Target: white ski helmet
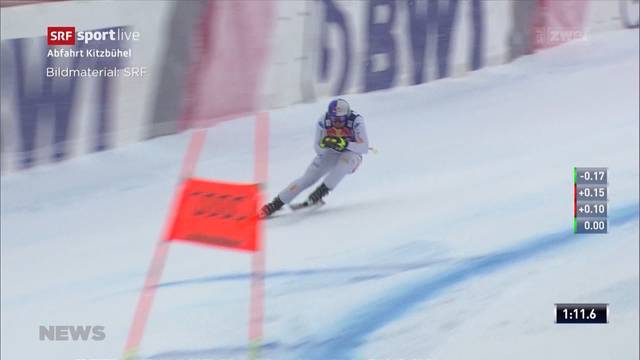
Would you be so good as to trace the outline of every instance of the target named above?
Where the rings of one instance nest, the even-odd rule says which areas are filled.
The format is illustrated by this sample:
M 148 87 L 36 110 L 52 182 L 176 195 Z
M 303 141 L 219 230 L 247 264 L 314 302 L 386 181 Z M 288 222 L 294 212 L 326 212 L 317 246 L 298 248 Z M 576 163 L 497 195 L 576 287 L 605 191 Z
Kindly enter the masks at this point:
M 337 99 L 332 101 L 331 101 L 328 107 L 327 114 L 328 112 L 329 117 L 334 118 L 340 118 L 345 119 L 347 115 L 349 115 L 350 111 L 350 107 L 347 101 L 343 99 Z

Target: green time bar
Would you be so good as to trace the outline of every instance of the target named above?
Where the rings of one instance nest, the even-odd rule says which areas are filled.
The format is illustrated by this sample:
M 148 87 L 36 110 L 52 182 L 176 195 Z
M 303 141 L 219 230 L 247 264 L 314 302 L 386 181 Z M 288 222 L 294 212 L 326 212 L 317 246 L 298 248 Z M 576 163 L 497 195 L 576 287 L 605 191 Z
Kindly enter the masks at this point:
M 577 174 L 575 166 L 573 169 L 573 233 L 576 234 L 578 233 L 578 218 L 577 220 L 578 212 L 578 197 L 577 193 L 578 189 L 577 180 Z

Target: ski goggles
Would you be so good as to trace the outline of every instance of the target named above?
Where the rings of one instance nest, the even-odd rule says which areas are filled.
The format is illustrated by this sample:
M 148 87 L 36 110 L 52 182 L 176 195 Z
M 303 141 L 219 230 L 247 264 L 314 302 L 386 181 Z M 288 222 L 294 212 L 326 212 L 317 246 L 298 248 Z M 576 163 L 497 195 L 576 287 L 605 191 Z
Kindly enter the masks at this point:
M 331 120 L 333 124 L 338 123 L 342 125 L 346 124 L 347 118 L 347 116 L 340 116 L 332 115 L 334 116 L 330 116 L 330 120 Z

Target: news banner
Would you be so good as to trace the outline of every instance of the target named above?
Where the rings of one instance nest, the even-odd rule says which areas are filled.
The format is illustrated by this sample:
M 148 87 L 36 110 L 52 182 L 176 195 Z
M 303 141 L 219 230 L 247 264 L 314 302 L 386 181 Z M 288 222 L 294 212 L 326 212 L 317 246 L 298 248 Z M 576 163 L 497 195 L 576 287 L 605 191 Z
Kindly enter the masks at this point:
M 142 40 L 139 31 L 128 31 L 126 27 L 77 31 L 75 26 L 48 26 L 47 31 L 47 43 L 49 47 L 46 53 L 47 58 L 60 59 L 52 62 L 52 66 L 46 66 L 46 78 L 70 78 L 121 77 L 133 78 L 147 76 L 148 70 L 146 66 L 128 64 L 135 61 L 132 48 L 132 43 Z M 65 60 L 67 59 L 80 59 L 78 60 Z

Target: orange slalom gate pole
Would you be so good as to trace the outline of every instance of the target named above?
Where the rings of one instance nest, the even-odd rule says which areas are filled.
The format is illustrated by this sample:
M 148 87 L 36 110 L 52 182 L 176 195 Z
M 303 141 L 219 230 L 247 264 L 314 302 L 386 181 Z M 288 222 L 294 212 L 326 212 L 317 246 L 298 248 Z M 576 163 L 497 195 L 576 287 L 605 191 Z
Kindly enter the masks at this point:
M 266 249 L 265 232 L 261 228 L 261 246 L 257 251 L 252 254 L 251 267 L 252 265 L 251 278 L 249 328 L 249 342 L 248 346 L 249 350 L 249 359 L 254 360 L 258 358 L 260 351 L 263 333 L 264 305 L 264 280 L 266 257 Z M 261 112 L 256 115 L 254 155 L 254 178 L 256 182 L 262 184 L 266 183 L 268 176 L 268 161 L 269 117 L 268 112 Z
M 165 229 L 156 244 L 152 258 L 137 305 L 130 328 L 125 347 L 123 357 L 126 360 L 132 360 L 137 358 L 139 347 L 141 342 L 148 317 L 163 270 L 167 259 L 170 243 L 167 241 L 172 221 L 168 221 Z M 201 129 L 196 131 L 192 134 L 188 148 L 183 161 L 177 188 L 182 189 L 181 185 L 184 180 L 191 176 L 194 171 L 195 167 L 206 137 L 206 130 Z M 171 211 L 171 218 L 175 218 L 176 204 L 172 204 Z

